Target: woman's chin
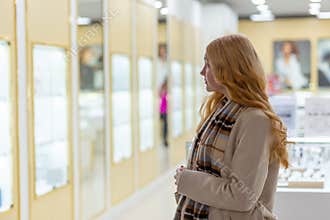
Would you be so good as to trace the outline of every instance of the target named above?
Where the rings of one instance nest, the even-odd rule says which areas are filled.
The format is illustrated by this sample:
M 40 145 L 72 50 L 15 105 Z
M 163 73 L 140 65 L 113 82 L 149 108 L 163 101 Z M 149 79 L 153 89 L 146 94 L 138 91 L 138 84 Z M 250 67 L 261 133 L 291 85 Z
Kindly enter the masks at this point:
M 208 87 L 210 86 L 206 85 L 205 84 L 205 88 L 207 92 L 212 92 L 212 89 Z

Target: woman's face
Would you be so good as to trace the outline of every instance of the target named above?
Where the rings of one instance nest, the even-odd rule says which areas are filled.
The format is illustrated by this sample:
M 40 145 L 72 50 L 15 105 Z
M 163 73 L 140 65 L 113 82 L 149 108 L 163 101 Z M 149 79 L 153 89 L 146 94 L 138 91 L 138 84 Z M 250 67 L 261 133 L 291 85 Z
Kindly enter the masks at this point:
M 207 91 L 210 92 L 214 91 L 215 92 L 219 92 L 224 93 L 225 87 L 222 85 L 218 82 L 216 80 L 215 74 L 211 66 L 211 64 L 209 60 L 208 61 L 207 56 L 205 56 L 204 59 L 204 65 L 200 73 L 203 76 Z
M 291 54 L 292 52 L 292 45 L 288 42 L 287 42 L 283 44 L 282 50 L 284 54 Z

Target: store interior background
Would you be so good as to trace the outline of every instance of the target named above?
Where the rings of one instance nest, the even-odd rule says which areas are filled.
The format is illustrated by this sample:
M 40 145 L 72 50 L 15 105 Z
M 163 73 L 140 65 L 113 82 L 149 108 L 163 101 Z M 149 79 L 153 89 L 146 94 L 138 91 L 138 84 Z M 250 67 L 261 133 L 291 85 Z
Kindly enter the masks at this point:
M 291 167 L 287 170 L 281 170 L 276 197 L 275 213 L 282 220 L 328 219 L 330 202 L 330 0 L 222 0 L 164 0 L 160 1 L 146 0 L 0 0 L 0 206 L 0 220 L 46 220 L 50 219 L 73 220 L 112 219 L 172 219 L 175 207 L 173 174 L 176 167 L 184 163 L 187 147 L 194 134 L 194 130 L 199 120 L 198 110 L 206 94 L 200 72 L 206 45 L 212 40 L 228 34 L 241 33 L 247 36 L 255 46 L 266 73 L 273 107 L 287 125 L 291 143 L 289 147 Z M 299 64 L 304 66 L 304 76 L 308 82 L 300 88 L 293 89 L 278 78 L 275 43 L 294 42 L 300 51 L 295 54 Z M 163 125 L 159 116 L 159 90 L 166 77 L 168 81 L 168 147 L 164 146 L 161 133 Z M 320 86 L 319 77 L 320 66 L 328 75 L 329 85 Z M 160 57 L 160 47 L 165 48 L 166 56 Z M 263 20 L 253 21 L 252 17 Z

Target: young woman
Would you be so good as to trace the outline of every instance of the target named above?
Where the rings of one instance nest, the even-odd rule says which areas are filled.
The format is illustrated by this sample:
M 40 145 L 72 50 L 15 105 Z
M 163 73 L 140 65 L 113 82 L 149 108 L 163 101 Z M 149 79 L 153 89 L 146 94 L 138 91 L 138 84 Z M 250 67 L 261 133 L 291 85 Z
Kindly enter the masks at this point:
M 288 159 L 286 147 L 286 129 L 279 118 L 273 111 L 268 100 L 264 71 L 252 44 L 246 37 L 239 35 L 229 35 L 215 40 L 208 45 L 205 56 L 205 63 L 201 73 L 204 78 L 207 91 L 212 92 L 201 108 L 202 119 L 198 127 L 188 159 L 187 168 L 183 167 L 178 168 L 175 177 L 177 188 L 176 197 L 178 204 L 174 219 L 179 220 L 191 219 L 196 220 L 204 219 L 215 220 L 260 220 L 277 218 L 272 212 L 279 168 L 280 164 L 288 168 Z

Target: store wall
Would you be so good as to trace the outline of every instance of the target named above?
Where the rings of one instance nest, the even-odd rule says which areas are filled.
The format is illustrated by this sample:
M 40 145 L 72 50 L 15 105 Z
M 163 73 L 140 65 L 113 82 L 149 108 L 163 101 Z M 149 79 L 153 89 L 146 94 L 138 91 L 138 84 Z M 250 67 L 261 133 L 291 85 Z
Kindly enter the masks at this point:
M 201 64 L 195 58 L 195 54 L 201 54 L 200 44 L 195 40 L 198 40 L 201 32 L 200 20 L 201 14 L 201 7 L 200 3 L 194 0 L 184 0 L 180 1 L 170 0 L 168 2 L 169 13 L 167 18 L 168 36 L 167 42 L 169 54 L 170 70 L 171 74 L 170 79 L 169 114 L 170 159 L 171 166 L 174 166 L 186 158 L 186 153 L 185 144 L 192 139 L 197 120 L 195 115 L 190 113 L 198 109 L 197 92 L 203 88 L 196 88 L 196 81 L 200 79 L 196 76 L 196 70 Z M 194 100 L 190 98 L 192 96 Z
M 156 69 L 156 51 L 157 17 L 157 12 L 153 5 L 138 1 L 136 7 L 136 39 L 135 76 L 134 81 L 136 90 L 134 91 L 136 103 L 135 104 L 139 110 L 135 109 L 137 123 L 136 124 L 137 153 L 136 164 L 138 164 L 137 170 L 135 174 L 137 181 L 138 188 L 142 188 L 156 178 L 159 173 L 158 166 L 155 166 L 159 160 L 157 152 L 159 143 L 157 132 L 153 132 L 159 127 L 158 123 L 157 104 L 158 94 L 157 90 L 155 73 Z M 150 62 L 150 69 L 143 65 L 144 62 Z M 144 85 L 144 82 L 149 81 L 148 85 Z M 144 98 L 148 95 L 148 99 Z
M 165 21 L 164 23 L 159 23 L 158 26 L 158 43 L 165 44 L 167 40 L 166 34 L 167 28 Z
M 224 4 L 208 4 L 202 7 L 202 21 L 201 19 L 202 24 L 203 50 L 207 46 L 209 42 L 217 38 L 226 34 L 235 33 L 238 31 L 238 16 L 228 5 Z
M 239 21 L 239 32 L 245 34 L 252 42 L 254 44 L 267 74 L 271 73 L 273 69 L 273 41 L 278 40 L 310 40 L 311 44 L 311 88 L 315 88 L 317 81 L 317 44 L 318 40 L 322 38 L 330 37 L 330 20 L 320 20 L 313 18 L 299 18 L 295 19 L 278 19 L 272 22 L 264 22 L 260 23 L 244 20 Z
M 54 219 L 73 220 L 73 197 L 72 144 L 72 127 L 71 84 L 71 76 L 70 59 L 66 59 L 62 55 L 64 49 L 67 57 L 70 58 L 70 30 L 71 26 L 70 21 L 70 0 L 51 1 L 37 0 L 26 0 L 26 9 L 27 63 L 28 68 L 27 72 L 28 80 L 27 84 L 28 92 L 27 98 L 28 102 L 28 123 L 29 149 L 29 205 L 30 219 L 36 220 L 49 219 L 50 215 Z M 60 62 L 60 70 L 55 69 L 55 65 L 48 64 L 48 70 L 47 75 L 51 75 L 53 72 L 57 71 L 59 79 L 44 78 L 40 81 L 40 77 L 45 75 L 37 73 L 42 68 L 46 68 L 42 60 L 49 58 L 48 53 L 57 58 L 56 62 Z M 42 88 L 49 88 L 46 83 L 55 82 L 61 85 L 60 91 L 68 91 L 60 95 L 56 96 Z M 45 123 L 39 123 L 46 115 L 44 110 L 51 110 L 54 106 L 58 109 L 67 109 L 52 115 L 52 119 Z M 50 126 L 57 129 L 62 128 L 65 134 L 53 135 L 51 139 L 46 134 L 51 130 Z M 54 177 L 53 169 L 60 173 L 57 177 L 62 180 L 62 178 L 66 180 L 66 184 L 56 185 L 58 181 Z M 38 56 L 37 50 L 48 54 L 45 56 Z M 57 120 L 62 117 L 67 117 L 66 121 Z M 66 144 L 54 145 L 64 140 Z M 42 102 L 40 97 L 45 97 L 46 102 Z M 44 143 L 39 139 L 46 136 Z M 65 170 L 64 165 L 68 171 L 67 174 L 61 170 Z M 57 102 L 55 104 L 54 97 L 59 98 Z M 55 151 L 55 146 L 62 146 Z M 37 175 L 39 171 L 45 175 Z M 66 65 L 66 71 L 61 68 Z M 51 103 L 53 107 L 50 107 L 47 103 Z M 41 88 L 41 83 L 46 86 Z M 52 190 L 47 188 L 52 185 Z M 48 147 L 46 143 L 52 143 Z M 41 135 L 42 130 L 46 133 Z M 39 106 L 34 104 L 39 102 Z
M 18 129 L 17 124 L 18 120 L 17 115 L 18 104 L 17 99 L 17 82 L 16 45 L 16 30 L 15 5 L 13 1 L 3 0 L 0 3 L 0 13 L 5 19 L 0 19 L 0 55 L 1 59 L 0 62 L 2 65 L 0 71 L 0 97 L 1 112 L 0 119 L 1 123 L 0 128 L 0 144 L 0 170 L 0 219 L 3 220 L 15 220 L 19 218 L 19 209 L 18 170 Z M 8 50 L 4 49 L 8 47 Z M 10 136 L 7 140 L 8 135 Z
M 83 26 L 78 26 L 77 30 L 77 34 L 78 44 L 80 46 L 90 45 L 97 44 L 103 44 L 103 32 L 101 31 L 95 31 L 95 27 L 94 29 L 93 25 L 85 25 Z M 93 37 L 88 37 L 90 38 L 86 39 L 89 35 L 90 34 L 92 34 Z

